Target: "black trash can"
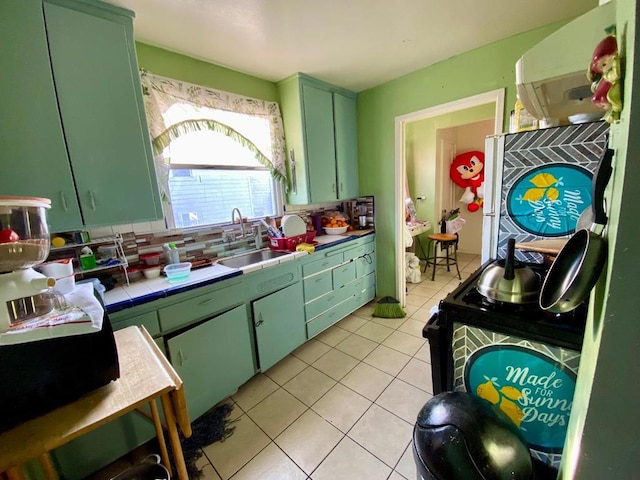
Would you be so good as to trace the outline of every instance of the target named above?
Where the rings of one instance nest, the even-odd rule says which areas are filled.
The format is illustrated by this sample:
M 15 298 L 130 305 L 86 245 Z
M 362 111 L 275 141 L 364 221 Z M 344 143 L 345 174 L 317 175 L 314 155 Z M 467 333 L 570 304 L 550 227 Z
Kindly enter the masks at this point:
M 531 480 L 535 479 L 533 462 L 527 445 L 514 423 L 502 412 L 495 408 L 487 401 L 464 392 L 444 392 L 435 396 L 425 404 L 419 413 L 413 434 L 413 452 L 419 480 Z

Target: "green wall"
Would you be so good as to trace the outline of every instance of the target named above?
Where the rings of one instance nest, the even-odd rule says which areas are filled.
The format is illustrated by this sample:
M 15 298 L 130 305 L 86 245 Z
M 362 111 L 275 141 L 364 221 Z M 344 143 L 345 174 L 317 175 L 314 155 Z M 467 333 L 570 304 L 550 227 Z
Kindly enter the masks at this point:
M 512 37 L 449 59 L 360 93 L 358 99 L 358 134 L 360 195 L 375 195 L 377 252 L 389 252 L 377 257 L 377 274 L 378 296 L 395 295 L 395 264 L 394 197 L 395 117 L 493 90 L 506 88 L 505 103 L 505 122 L 508 126 L 509 113 L 515 102 L 515 63 L 523 53 L 564 23 L 557 23 Z
M 638 12 L 636 0 L 617 0 L 616 14 L 617 20 L 618 44 L 626 65 L 624 80 L 624 105 L 620 122 L 611 126 L 610 145 L 615 151 L 613 175 L 607 190 L 607 211 L 609 218 L 606 232 L 609 254 L 606 270 L 591 296 L 591 307 L 584 339 L 580 367 L 563 460 L 562 479 L 596 480 L 640 478 L 640 417 L 636 409 L 640 402 L 640 383 L 637 379 L 636 368 L 640 354 L 640 297 L 638 293 L 638 281 L 640 269 L 638 242 L 640 235 L 640 223 L 637 216 L 640 172 L 640 97 L 640 79 L 637 74 L 635 52 L 640 51 L 637 33 Z
M 226 91 L 255 98 L 271 101 L 280 101 L 275 83 L 219 66 L 156 47 L 137 42 L 136 47 L 139 66 L 154 74 Z

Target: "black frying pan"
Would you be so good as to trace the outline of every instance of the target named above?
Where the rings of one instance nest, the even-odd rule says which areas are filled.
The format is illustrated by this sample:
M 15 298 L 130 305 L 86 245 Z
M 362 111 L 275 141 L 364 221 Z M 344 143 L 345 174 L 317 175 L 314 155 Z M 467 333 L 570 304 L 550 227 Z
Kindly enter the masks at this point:
M 600 230 L 608 221 L 604 206 L 604 192 L 612 172 L 612 166 L 613 150 L 605 148 L 594 176 L 592 187 L 592 210 L 593 220 L 590 228 L 583 228 L 577 231 L 567 242 L 556 257 L 544 281 L 540 292 L 539 301 L 540 308 L 555 313 L 566 313 L 578 307 L 588 296 L 598 279 L 606 262 L 608 249 L 606 239 L 595 231 Z

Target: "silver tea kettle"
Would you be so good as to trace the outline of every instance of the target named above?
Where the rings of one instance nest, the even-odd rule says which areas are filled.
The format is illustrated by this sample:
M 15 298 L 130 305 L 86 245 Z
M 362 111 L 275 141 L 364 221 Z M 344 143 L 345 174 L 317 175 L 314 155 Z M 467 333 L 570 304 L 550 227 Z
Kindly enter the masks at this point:
M 536 272 L 515 260 L 515 239 L 511 238 L 507 244 L 507 254 L 505 259 L 495 261 L 482 272 L 478 280 L 477 291 L 491 301 L 512 303 L 516 304 L 535 303 L 538 299 L 540 288 L 540 278 Z

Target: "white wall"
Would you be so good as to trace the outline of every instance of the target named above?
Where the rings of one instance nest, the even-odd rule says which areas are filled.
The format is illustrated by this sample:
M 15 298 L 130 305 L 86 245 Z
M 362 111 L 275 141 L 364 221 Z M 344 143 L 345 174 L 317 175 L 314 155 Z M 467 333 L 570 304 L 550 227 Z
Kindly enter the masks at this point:
M 456 145 L 456 153 L 459 154 L 470 151 L 476 150 L 484 152 L 485 138 L 489 135 L 493 135 L 494 123 L 493 119 L 464 125 L 454 128 L 454 137 Z M 464 204 L 457 202 L 454 208 L 460 207 L 461 215 L 466 221 L 463 228 L 459 233 L 459 251 L 465 253 L 480 254 L 482 246 L 482 209 L 472 213 L 467 210 Z M 456 185 L 454 185 L 454 194 L 456 199 L 460 198 L 464 190 Z
M 451 182 L 449 174 L 450 159 L 440 157 L 439 161 L 443 163 L 439 169 L 444 176 L 444 182 L 448 183 L 447 188 L 441 188 L 438 193 L 442 200 L 442 209 L 450 210 L 454 208 L 460 208 L 461 217 L 467 222 L 459 233 L 459 249 L 460 253 L 480 254 L 482 246 L 482 209 L 475 212 L 469 212 L 464 204 L 458 201 L 465 190 Z M 437 137 L 454 141 L 456 155 L 475 150 L 484 152 L 485 137 L 493 134 L 494 123 L 493 119 L 487 119 L 450 128 L 440 129 L 437 133 Z M 452 195 L 448 194 L 448 189 L 454 190 Z

